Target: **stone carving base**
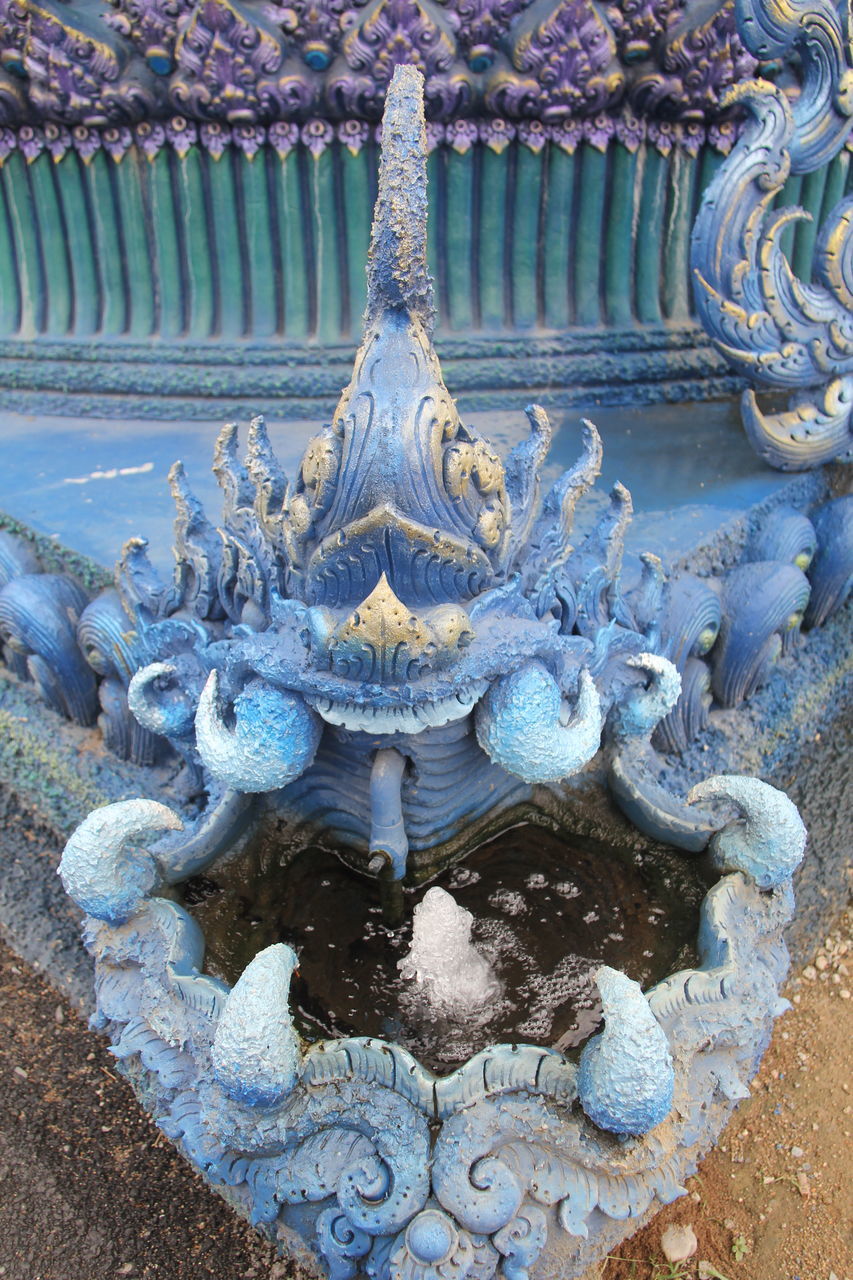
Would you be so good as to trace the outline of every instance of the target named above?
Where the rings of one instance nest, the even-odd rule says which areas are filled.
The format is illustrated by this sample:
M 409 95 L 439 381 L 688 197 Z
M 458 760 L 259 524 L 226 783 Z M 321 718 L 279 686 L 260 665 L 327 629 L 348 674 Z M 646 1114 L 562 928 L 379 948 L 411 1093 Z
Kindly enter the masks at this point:
M 735 872 L 718 881 L 703 904 L 699 943 L 701 967 L 666 978 L 646 996 L 668 1040 L 675 1068 L 675 1099 L 668 1117 L 642 1138 L 616 1137 L 593 1126 L 578 1107 L 576 1067 L 562 1055 L 541 1047 L 504 1045 L 485 1050 L 450 1076 L 436 1079 L 400 1047 L 370 1038 L 320 1042 L 302 1051 L 295 1040 L 278 1096 L 247 1093 L 242 1103 L 217 1079 L 218 1023 L 251 974 L 251 965 L 230 998 L 224 985 L 201 974 L 204 941 L 192 919 L 172 902 L 150 897 L 124 925 L 88 920 L 86 941 L 97 960 L 98 1025 L 108 1030 L 117 1059 L 157 1124 L 230 1202 L 294 1259 L 339 1279 L 432 1276 L 438 1253 L 447 1277 L 579 1277 L 660 1205 L 678 1197 L 702 1153 L 715 1141 L 754 1072 L 769 1038 L 773 1017 L 788 1006 L 776 994 L 788 964 L 781 932 L 794 909 L 790 880 L 768 893 Z M 283 1021 L 279 1037 L 293 1036 Z

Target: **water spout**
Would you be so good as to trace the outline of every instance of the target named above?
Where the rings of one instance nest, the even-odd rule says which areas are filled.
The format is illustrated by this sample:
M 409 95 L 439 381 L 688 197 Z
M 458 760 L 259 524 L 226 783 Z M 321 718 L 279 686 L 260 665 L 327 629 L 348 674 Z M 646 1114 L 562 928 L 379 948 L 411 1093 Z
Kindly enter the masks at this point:
M 433 1011 L 452 1017 L 460 1017 L 480 1009 L 500 994 L 500 983 L 488 962 L 471 941 L 472 913 L 458 905 L 450 893 L 433 886 L 414 910 L 412 947 L 399 963 L 401 976 L 418 984 Z

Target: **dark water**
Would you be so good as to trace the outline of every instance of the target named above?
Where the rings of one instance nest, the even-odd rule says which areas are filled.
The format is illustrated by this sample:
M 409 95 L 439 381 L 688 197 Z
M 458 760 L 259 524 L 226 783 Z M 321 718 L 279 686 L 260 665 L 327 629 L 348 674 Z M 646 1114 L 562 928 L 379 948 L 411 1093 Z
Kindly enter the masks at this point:
M 288 854 L 266 837 L 256 840 L 237 861 L 184 885 L 184 901 L 202 927 L 207 941 L 206 970 L 233 984 L 254 954 L 274 942 L 287 941 L 301 957 L 291 994 L 291 1005 L 301 1031 L 309 1039 L 354 1035 L 376 1035 L 400 1042 L 434 1070 L 448 1071 L 491 1042 L 522 1041 L 573 1049 L 597 1028 L 601 1016 L 592 976 L 602 962 L 622 970 L 645 987 L 695 960 L 698 908 L 706 888 L 686 858 L 674 853 L 631 855 L 525 824 L 507 831 L 434 880 L 474 915 L 473 941 L 491 963 L 502 985 L 502 995 L 475 1017 L 439 1018 L 424 1003 L 415 984 L 401 979 L 396 965 L 411 945 L 411 912 L 429 886 L 406 893 L 407 920 L 396 932 L 383 926 L 377 883 L 350 870 L 328 849 L 309 847 L 283 866 Z

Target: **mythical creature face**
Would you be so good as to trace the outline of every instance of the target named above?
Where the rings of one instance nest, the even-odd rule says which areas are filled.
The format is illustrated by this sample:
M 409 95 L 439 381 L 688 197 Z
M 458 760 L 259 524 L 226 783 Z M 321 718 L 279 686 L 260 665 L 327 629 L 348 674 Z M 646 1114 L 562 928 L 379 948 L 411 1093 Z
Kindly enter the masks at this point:
M 310 441 L 293 484 L 281 474 L 261 418 L 252 422 L 242 460 L 235 426 L 225 427 L 215 448 L 214 469 L 226 498 L 221 528 L 210 525 L 177 465 L 170 476 L 178 509 L 175 579 L 168 590 L 155 583 L 140 542 L 127 544 L 118 581 L 125 608 L 136 619 L 141 665 L 128 690 L 130 708 L 145 727 L 166 735 L 212 786 L 244 793 L 279 791 L 308 771 L 317 752 L 338 751 L 331 786 L 339 791 L 348 771 L 354 793 L 369 780 L 370 847 L 389 844 L 378 828 L 395 828 L 399 871 L 407 849 L 400 795 L 407 761 L 423 781 L 436 776 L 429 746 L 437 733 L 459 753 L 452 790 L 497 797 L 509 784 L 557 781 L 578 772 L 597 752 L 608 707 L 644 679 L 635 658 L 654 647 L 664 585 L 659 561 L 649 555 L 632 596 L 619 589 L 623 537 L 631 509 L 628 491 L 617 485 L 606 515 L 576 549 L 570 543 L 576 502 L 599 473 L 602 446 L 595 428 L 586 422 L 581 457 L 541 501 L 539 478 L 552 433 L 543 409 L 529 407 L 530 433 L 504 459 L 462 422 L 442 377 L 432 339 L 432 285 L 426 267 L 425 139 L 421 84 L 415 72 L 403 68 L 388 99 L 379 187 L 368 268 L 368 302 L 363 340 L 332 422 Z M 657 716 L 664 715 L 678 694 L 678 677 L 646 667 L 666 696 Z M 437 827 L 448 828 L 447 809 L 437 805 Z

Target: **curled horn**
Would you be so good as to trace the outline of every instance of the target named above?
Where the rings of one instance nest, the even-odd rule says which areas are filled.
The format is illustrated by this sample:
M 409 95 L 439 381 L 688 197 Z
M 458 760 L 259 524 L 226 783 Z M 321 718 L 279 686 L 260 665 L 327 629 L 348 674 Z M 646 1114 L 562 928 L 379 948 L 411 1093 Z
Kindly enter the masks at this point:
M 195 718 L 197 748 L 203 763 L 214 777 L 228 787 L 241 792 L 260 793 L 279 789 L 302 774 L 312 761 L 320 741 L 323 723 L 297 693 L 277 689 L 259 680 L 250 681 L 233 703 L 234 729 L 226 727 L 220 707 L 218 673 L 212 670 L 201 696 Z
M 40 574 L 42 570 L 38 560 L 30 544 L 22 538 L 0 530 L 0 588 L 5 587 L 10 581 L 24 576 Z M 2 658 L 4 665 L 23 681 L 30 679 L 25 655 L 10 644 L 2 644 Z
M 173 678 L 177 673 L 176 667 L 168 663 L 154 662 L 136 672 L 130 681 L 127 692 L 128 707 L 140 725 L 152 732 L 172 739 L 187 737 L 193 730 L 195 709 L 191 700 Z
M 807 832 L 796 806 L 783 792 L 756 778 L 736 775 L 715 775 L 694 787 L 688 795 L 688 802 L 692 804 L 699 800 L 723 800 L 735 805 L 739 816 L 716 833 L 710 843 L 711 854 L 722 871 L 739 870 L 750 876 L 761 889 L 768 889 L 780 884 L 790 876 L 802 860 L 807 838 Z
M 783 506 L 771 512 L 754 532 L 748 544 L 748 559 L 752 561 L 780 561 L 793 564 L 804 572 L 808 570 L 816 549 L 816 537 L 815 530 L 810 520 L 800 512 L 788 506 Z
M 117 592 L 109 589 L 92 601 L 81 615 L 77 629 L 78 644 L 88 663 L 101 679 L 98 690 L 101 711 L 98 722 L 106 747 L 116 755 L 143 765 L 154 764 L 165 745 L 160 741 L 131 714 L 127 699 L 127 686 L 139 662 L 137 635 Z
M 254 798 L 229 791 L 211 799 L 203 814 L 185 827 L 180 818 L 166 806 L 143 798 L 119 802 L 93 811 L 75 831 L 65 846 L 59 870 L 66 891 L 88 915 L 116 924 L 124 922 L 160 884 L 174 884 L 200 872 L 232 845 L 238 833 L 251 821 Z
M 812 592 L 805 615 L 805 624 L 810 628 L 822 625 L 834 612 L 843 606 L 853 586 L 853 496 L 848 495 L 826 503 L 815 513 L 813 521 L 817 539 L 817 552 L 808 571 Z
M 168 831 L 181 830 L 183 825 L 178 816 L 162 804 L 147 799 L 134 799 L 113 804 L 94 810 L 78 827 L 67 842 L 60 862 L 59 873 L 66 891 L 87 914 L 112 924 L 119 924 L 128 919 L 160 880 L 159 868 L 148 846 L 152 839 Z
M 667 655 L 679 671 L 683 671 L 690 657 L 703 657 L 713 646 L 719 633 L 721 618 L 721 606 L 719 596 L 706 580 L 685 573 L 671 583 L 662 628 L 662 635 Z
M 661 719 L 673 708 L 680 694 L 681 682 L 678 670 L 668 659 L 653 653 L 642 653 L 626 660 L 628 667 L 646 674 L 648 680 L 634 687 L 614 711 L 614 725 L 619 738 L 642 737 L 647 738 Z
M 41 572 L 41 566 L 30 543 L 20 537 L 0 530 L 0 587 L 4 586 L 12 579 Z
M 566 721 L 563 695 L 555 679 L 541 662 L 531 661 L 495 682 L 478 705 L 476 713 L 476 731 L 481 747 L 497 764 L 527 782 L 557 781 L 577 773 L 594 756 L 600 745 L 603 718 L 598 692 L 589 672 L 584 668 L 580 673 L 575 711 Z
M 603 965 L 596 974 L 596 981 L 602 1000 L 606 1025 L 604 1031 L 588 1041 L 581 1054 L 578 1081 L 579 1098 L 585 1114 L 600 1128 L 622 1135 L 642 1135 L 663 1121 L 672 1107 L 674 1088 L 674 1070 L 667 1039 L 639 985 L 617 970 Z
M 707 725 L 712 701 L 710 669 L 700 658 L 689 657 L 681 674 L 681 694 L 672 711 L 663 718 L 653 733 L 652 744 L 658 750 L 664 753 L 682 753 Z
M 290 982 L 298 961 L 295 953 L 287 944 L 279 943 L 268 947 L 254 957 L 230 993 L 218 1023 L 211 1051 L 214 1076 L 231 1098 L 252 1106 L 271 1107 L 283 1100 L 295 1084 L 301 1064 L 299 1041 L 293 1027 L 289 1010 Z
M 652 741 L 657 748 L 664 751 L 683 751 L 692 739 L 706 723 L 711 701 L 710 690 L 710 672 L 702 659 L 712 648 L 719 634 L 721 618 L 720 597 L 705 580 L 686 574 L 671 583 L 662 629 L 662 635 L 666 653 L 681 675 L 682 687 L 680 696 L 672 709 L 656 728 Z
M 98 713 L 97 682 L 78 645 L 76 631 L 78 620 L 88 604 L 88 596 L 76 582 L 66 575 L 48 574 L 14 576 L 0 591 L 0 640 L 25 661 L 28 674 L 35 684 L 42 698 L 52 710 L 83 726 L 93 725 Z

